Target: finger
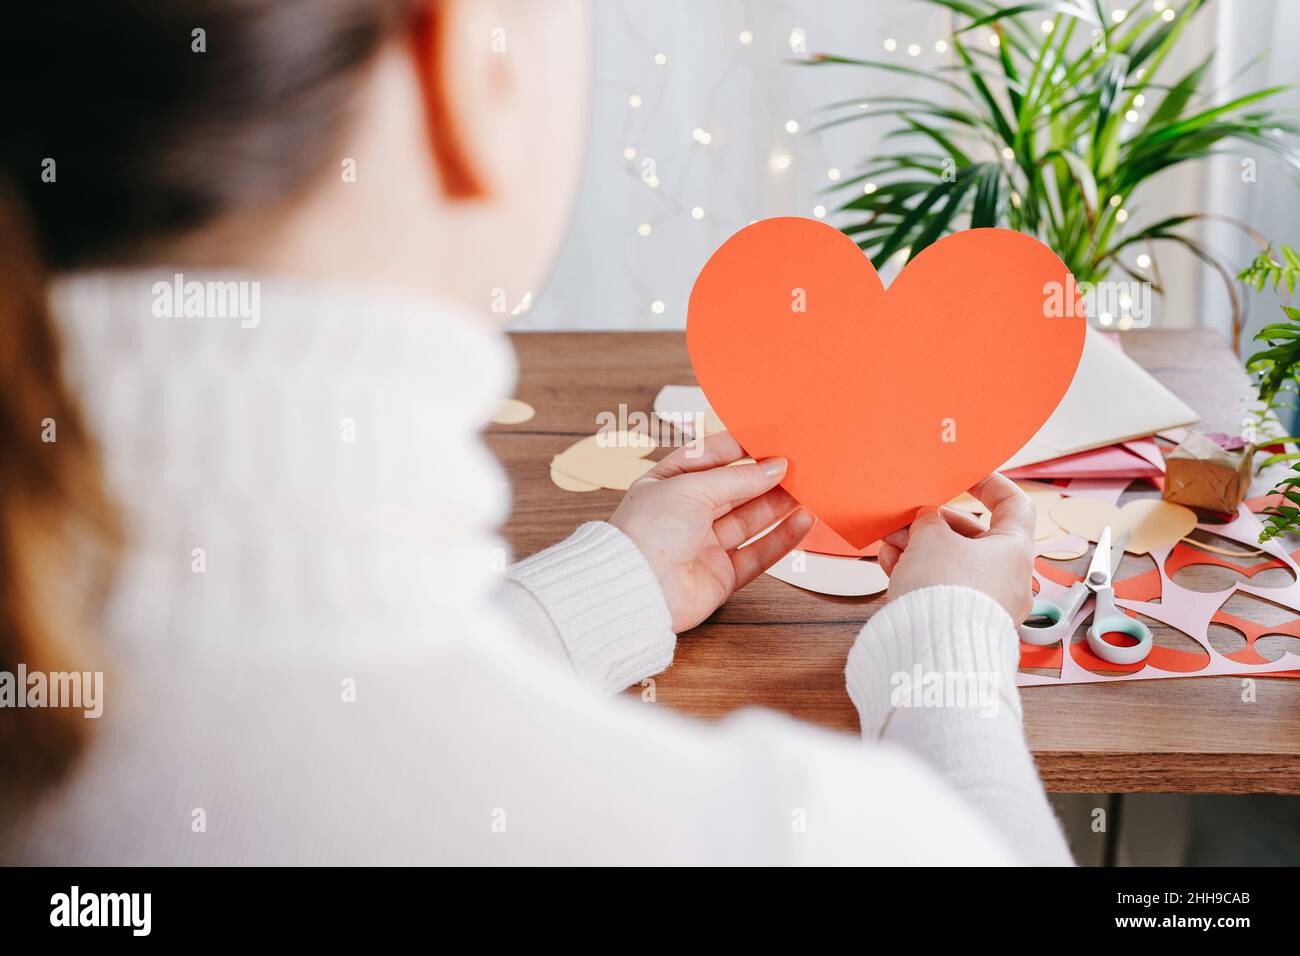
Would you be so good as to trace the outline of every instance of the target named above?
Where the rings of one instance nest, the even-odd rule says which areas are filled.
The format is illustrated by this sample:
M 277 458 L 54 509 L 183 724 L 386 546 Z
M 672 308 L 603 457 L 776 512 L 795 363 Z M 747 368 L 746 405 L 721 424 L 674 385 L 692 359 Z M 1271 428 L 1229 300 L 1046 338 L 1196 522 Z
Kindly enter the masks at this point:
M 951 530 L 947 522 L 939 509 L 932 507 L 924 507 L 919 509 L 910 527 L 909 540 L 922 531 L 931 530 L 947 533 Z
M 901 556 L 901 550 L 888 544 L 882 543 L 878 555 L 878 562 L 881 568 L 887 576 L 892 574 L 893 570 Z
M 977 537 L 983 534 L 986 529 L 985 525 L 974 515 L 955 509 L 945 507 L 940 510 L 945 520 L 951 529 L 966 537 Z
M 1013 482 L 1000 474 L 994 473 L 971 489 L 971 493 L 990 510 L 991 519 L 988 533 L 998 535 L 1013 535 L 1032 542 L 1036 519 L 1036 509 L 1026 494 Z
M 776 486 L 785 476 L 787 464 L 784 458 L 774 458 L 758 463 L 713 468 L 709 470 L 679 476 L 675 479 L 692 492 L 708 501 L 713 507 L 715 520 L 735 507 L 759 496 Z
M 714 523 L 714 531 L 722 548 L 727 551 L 735 549 L 797 508 L 798 504 L 791 494 L 779 486 L 728 513 Z
M 941 509 L 925 508 L 919 510 L 916 518 L 911 525 L 900 529 L 882 538 L 882 544 L 888 544 L 901 552 L 906 549 L 910 541 L 912 530 L 932 525 L 936 527 L 941 523 L 935 520 L 935 514 L 940 515 L 949 528 L 965 536 L 971 537 L 983 533 L 985 527 L 968 514 L 955 509 L 945 507 Z
M 644 477 L 664 479 L 687 473 L 702 471 L 731 464 L 747 456 L 744 450 L 729 432 L 719 432 L 700 439 L 696 439 L 677 449 L 656 464 Z
M 900 529 L 886 536 L 882 540 L 882 546 L 887 544 L 900 551 L 905 550 L 910 537 L 910 526 Z
M 739 590 L 791 551 L 813 526 L 815 520 L 809 512 L 800 509 L 796 511 L 769 533 L 748 546 L 732 552 L 731 557 L 736 579 L 735 590 Z

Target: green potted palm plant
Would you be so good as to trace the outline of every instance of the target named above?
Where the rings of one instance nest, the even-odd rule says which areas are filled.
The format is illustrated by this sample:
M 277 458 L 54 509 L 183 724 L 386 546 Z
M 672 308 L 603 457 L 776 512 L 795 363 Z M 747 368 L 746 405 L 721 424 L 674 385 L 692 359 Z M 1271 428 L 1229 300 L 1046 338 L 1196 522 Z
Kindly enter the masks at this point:
M 1220 101 L 1202 90 L 1211 57 L 1168 82 L 1161 71 L 1188 24 L 1206 5 L 1205 0 L 1137 2 L 1114 8 L 1104 0 L 1060 0 L 1006 5 L 986 0 L 920 0 L 952 11 L 955 29 L 946 40 L 955 62 L 940 68 L 918 69 L 903 62 L 820 54 L 803 61 L 817 68 L 842 67 L 909 76 L 923 95 L 867 96 L 830 105 L 821 129 L 883 116 L 891 120 L 886 151 L 869 156 L 858 171 L 830 188 L 842 196 L 843 231 L 856 240 L 878 268 L 895 255 L 913 256 L 948 232 L 967 227 L 1002 226 L 1035 235 L 1059 254 L 1080 284 L 1097 284 L 1121 272 L 1161 293 L 1157 251 L 1174 243 L 1213 267 L 1225 281 L 1233 309 L 1233 346 L 1238 349 L 1243 315 L 1233 273 L 1188 227 L 1209 214 L 1191 210 L 1138 221 L 1133 195 L 1159 174 L 1183 163 L 1204 159 L 1230 143 L 1277 153 L 1300 169 L 1294 126 L 1260 104 L 1286 88 L 1274 86 Z

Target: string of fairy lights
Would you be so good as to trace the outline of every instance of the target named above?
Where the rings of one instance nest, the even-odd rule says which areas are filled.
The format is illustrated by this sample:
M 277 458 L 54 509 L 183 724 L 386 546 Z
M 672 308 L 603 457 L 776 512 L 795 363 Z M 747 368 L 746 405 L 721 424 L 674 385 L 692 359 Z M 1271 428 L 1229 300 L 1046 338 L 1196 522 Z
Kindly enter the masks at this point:
M 626 10 L 622 10 L 623 24 L 629 35 L 639 40 L 644 56 L 656 68 L 652 83 L 625 87 L 626 117 L 622 127 L 624 171 L 636 178 L 654 198 L 654 211 L 642 214 L 623 238 L 649 240 L 669 217 L 686 217 L 695 222 L 715 222 L 734 230 L 745 222 L 722 221 L 698 199 L 687 199 L 685 187 L 669 188 L 659 172 L 673 168 L 675 185 L 689 183 L 692 170 L 700 156 L 726 139 L 722 123 L 702 122 L 683 132 L 677 150 L 650 150 L 644 143 L 644 130 L 653 126 L 674 59 L 672 50 L 659 48 L 644 40 Z M 794 168 L 796 149 L 811 152 L 825 170 L 826 181 L 833 183 L 842 177 L 840 169 L 826 161 L 820 135 L 807 135 L 799 118 L 791 116 L 780 122 L 778 136 L 766 163 L 770 176 L 781 176 Z M 755 27 L 742 24 L 734 33 L 730 48 L 723 53 L 727 57 L 711 87 L 698 96 L 705 115 L 715 114 L 720 92 L 745 66 L 761 36 Z M 623 261 L 651 315 L 662 316 L 667 311 L 666 297 L 651 290 L 638 278 L 639 251 L 623 244 Z M 807 31 L 792 18 L 792 25 L 784 31 L 784 46 L 793 57 L 807 54 Z M 806 211 L 819 219 L 827 216 L 826 204 L 818 202 Z M 745 3 L 742 10 L 741 24 L 753 23 L 751 4 Z M 799 13 L 787 4 L 780 5 L 792 14 Z
M 666 297 L 639 277 L 645 261 L 640 243 L 650 240 L 673 217 L 721 225 L 730 233 L 746 223 L 718 217 L 697 195 L 688 199 L 692 168 L 707 153 L 726 140 L 726 122 L 707 119 L 690 124 L 665 151 L 662 141 L 651 144 L 647 131 L 657 123 L 678 54 L 669 46 L 654 44 L 645 38 L 623 4 L 616 10 L 624 30 L 652 70 L 648 80 L 635 84 L 623 81 L 597 81 L 620 91 L 626 105 L 620 135 L 624 173 L 639 180 L 651 200 L 633 219 L 619 238 L 618 251 L 628 279 L 651 316 L 663 316 L 669 307 Z M 772 178 L 788 177 L 797 166 L 818 169 L 817 179 L 825 185 L 833 185 L 845 177 L 842 167 L 827 157 L 822 135 L 796 114 L 776 121 L 765 169 Z M 758 67 L 750 57 L 761 39 L 773 43 L 771 22 L 761 38 L 751 2 L 740 5 L 740 21 L 729 45 L 722 50 L 723 63 L 710 87 L 698 95 L 702 116 L 714 117 L 720 91 L 742 71 Z M 943 35 L 924 39 L 907 35 L 897 22 L 888 26 L 881 44 L 886 58 L 919 59 L 929 50 L 944 58 L 950 51 L 951 20 L 946 16 L 938 31 Z M 808 11 L 784 2 L 777 7 L 790 25 L 778 29 L 792 59 L 809 53 L 809 33 L 799 22 Z M 1137 95 L 1124 118 L 1130 123 L 1141 122 L 1145 96 Z M 821 220 L 831 213 L 825 201 L 817 201 L 801 212 Z M 1168 22 L 1177 14 L 1167 0 L 1156 0 L 1152 8 Z M 979 41 L 996 48 L 1000 38 L 989 29 Z M 1116 8 L 1109 14 L 1116 24 L 1124 21 L 1128 10 Z M 1152 258 L 1143 252 L 1135 261 L 1140 269 L 1150 268 Z M 864 195 L 875 192 L 879 184 L 868 180 L 860 186 Z M 1045 19 L 1040 23 L 1044 34 L 1054 30 L 1054 20 Z M 1128 210 L 1117 208 L 1115 219 L 1121 224 L 1128 219 Z M 915 29 L 918 18 L 909 14 L 905 19 L 910 29 Z M 1119 208 L 1123 199 L 1115 195 L 1109 201 Z M 863 99 L 856 106 L 866 111 L 871 104 Z M 753 206 L 753 201 L 740 196 L 743 206 Z

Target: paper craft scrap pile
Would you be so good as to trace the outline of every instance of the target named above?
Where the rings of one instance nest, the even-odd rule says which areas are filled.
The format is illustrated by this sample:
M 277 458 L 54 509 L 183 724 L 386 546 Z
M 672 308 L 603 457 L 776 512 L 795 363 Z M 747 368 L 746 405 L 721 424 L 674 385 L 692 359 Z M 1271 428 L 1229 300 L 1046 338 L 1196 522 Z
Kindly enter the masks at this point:
M 1080 636 L 1079 626 L 1091 611 L 1087 602 L 1075 616 L 1069 630 L 1072 640 L 1045 647 L 1022 643 L 1019 685 L 1050 685 L 1119 680 L 1139 680 L 1218 675 L 1300 677 L 1300 655 L 1289 651 L 1270 661 L 1259 652 L 1257 641 L 1268 634 L 1300 637 L 1300 616 L 1282 623 L 1266 625 L 1242 618 L 1224 609 L 1229 599 L 1283 608 L 1300 615 L 1300 550 L 1289 552 L 1275 539 L 1259 544 L 1260 523 L 1253 512 L 1266 506 L 1265 498 L 1242 503 L 1235 518 L 1226 523 L 1197 523 L 1195 514 L 1182 506 L 1154 499 L 1138 499 L 1116 507 L 1128 484 L 1126 479 L 1063 487 L 1061 499 L 1048 507 L 1049 517 L 1069 539 L 1087 546 L 1107 525 L 1116 534 L 1131 533 L 1127 553 L 1148 556 L 1155 567 L 1114 581 L 1115 604 L 1127 614 L 1162 624 L 1190 640 L 1197 650 L 1163 646 L 1158 633 L 1148 657 L 1136 663 L 1120 665 L 1101 660 Z M 1040 546 L 1034 572 L 1036 594 L 1058 602 L 1082 576 L 1046 559 Z M 1243 580 L 1213 592 L 1192 590 L 1174 580 L 1180 571 L 1192 565 L 1213 565 L 1233 571 Z M 1210 638 L 1211 624 L 1230 628 L 1243 636 L 1244 645 L 1226 654 L 1214 646 Z M 1254 576 L 1267 569 L 1281 569 L 1292 577 L 1288 583 L 1271 588 L 1248 583 Z M 1235 551 L 1208 545 L 1187 536 L 1194 529 L 1244 546 Z M 1237 564 L 1231 558 L 1265 558 L 1256 564 Z M 1102 638 L 1124 647 L 1109 633 Z M 1025 673 L 1026 669 L 1056 673 Z

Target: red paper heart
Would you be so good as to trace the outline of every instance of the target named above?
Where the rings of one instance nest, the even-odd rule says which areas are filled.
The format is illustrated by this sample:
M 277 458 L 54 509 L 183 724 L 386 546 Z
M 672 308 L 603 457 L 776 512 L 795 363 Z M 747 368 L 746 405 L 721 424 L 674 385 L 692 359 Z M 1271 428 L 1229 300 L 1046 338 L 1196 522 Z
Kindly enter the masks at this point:
M 943 504 L 999 467 L 1024 445 L 1051 415 L 1073 379 L 1085 338 L 1085 314 L 1072 275 L 1052 250 L 1030 236 L 1004 229 L 974 229 L 953 234 L 922 250 L 886 290 L 867 257 L 841 232 L 814 219 L 784 218 L 758 221 L 734 235 L 709 259 L 693 286 L 688 309 L 687 344 L 697 378 L 713 408 L 751 456 L 784 456 L 791 463 L 783 485 L 807 508 L 859 548 L 911 522 L 918 506 Z

